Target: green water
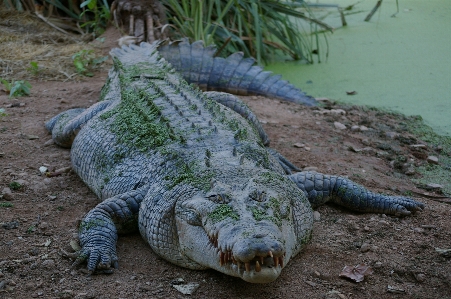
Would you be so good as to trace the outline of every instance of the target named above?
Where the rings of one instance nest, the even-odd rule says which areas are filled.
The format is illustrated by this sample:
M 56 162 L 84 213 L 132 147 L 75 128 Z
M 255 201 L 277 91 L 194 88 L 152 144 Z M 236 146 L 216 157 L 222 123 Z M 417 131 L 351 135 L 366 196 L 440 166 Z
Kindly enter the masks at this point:
M 399 0 L 399 14 L 394 18 L 390 16 L 396 12 L 396 1 L 382 1 L 381 8 L 368 23 L 363 21 L 370 10 L 376 4 L 376 0 L 365 0 L 355 6 L 353 11 L 363 10 L 363 12 L 347 16 L 348 26 L 338 29 L 328 37 L 330 53 L 327 61 L 311 65 L 307 65 L 296 62 L 281 62 L 268 65 L 267 69 L 281 74 L 292 83 L 314 97 L 324 97 L 360 105 L 368 105 L 387 108 L 409 115 L 421 115 L 427 124 L 431 126 L 438 134 L 451 135 L 451 0 Z M 316 16 L 323 15 L 328 11 L 333 12 L 323 21 L 337 28 L 341 26 L 339 15 L 335 9 L 315 11 Z M 337 3 L 344 6 L 358 1 L 330 1 L 324 0 L 319 3 Z M 345 91 L 357 91 L 356 95 L 347 95 Z

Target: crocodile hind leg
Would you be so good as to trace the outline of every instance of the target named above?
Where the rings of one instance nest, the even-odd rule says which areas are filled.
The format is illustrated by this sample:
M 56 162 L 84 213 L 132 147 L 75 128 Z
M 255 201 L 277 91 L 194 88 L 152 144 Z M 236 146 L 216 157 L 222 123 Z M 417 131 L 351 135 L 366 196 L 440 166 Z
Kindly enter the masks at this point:
M 228 93 L 222 92 L 217 92 L 213 91 L 204 93 L 211 99 L 231 109 L 239 114 L 247 120 L 258 132 L 263 144 L 267 147 L 268 152 L 277 160 L 284 170 L 286 174 L 290 174 L 294 171 L 297 172 L 302 170 L 298 168 L 282 155 L 275 150 L 269 147 L 270 141 L 268 136 L 261 125 L 256 115 L 252 111 L 242 100 L 235 96 Z
M 52 133 L 52 138 L 56 144 L 62 147 L 70 148 L 75 137 L 82 126 L 96 115 L 111 105 L 112 101 L 108 100 L 96 103 L 87 109 L 81 108 L 70 109 L 55 116 L 44 124 L 48 131 Z
M 350 209 L 361 212 L 380 213 L 401 216 L 409 215 L 413 212 L 425 209 L 424 204 L 407 197 L 383 195 L 384 194 L 374 193 L 348 179 L 338 176 L 329 175 L 313 172 L 299 172 L 288 176 L 305 194 L 313 207 L 318 206 L 327 202 L 332 202 Z
M 239 114 L 247 120 L 257 131 L 262 141 L 265 146 L 269 146 L 270 141 L 268 136 L 261 125 L 256 115 L 252 111 L 242 100 L 235 96 L 231 94 L 223 92 L 217 92 L 214 91 L 210 92 L 204 92 L 207 97 L 231 109 Z
M 96 270 L 111 271 L 111 266 L 118 268 L 118 260 L 116 252 L 116 244 L 118 235 L 138 230 L 138 218 L 139 208 L 147 191 L 147 187 L 142 189 L 134 190 L 110 198 L 97 205 L 96 207 L 86 214 L 81 223 L 79 229 L 79 238 L 82 249 L 73 255 L 76 259 L 72 266 L 76 266 L 87 260 L 88 269 L 91 273 Z

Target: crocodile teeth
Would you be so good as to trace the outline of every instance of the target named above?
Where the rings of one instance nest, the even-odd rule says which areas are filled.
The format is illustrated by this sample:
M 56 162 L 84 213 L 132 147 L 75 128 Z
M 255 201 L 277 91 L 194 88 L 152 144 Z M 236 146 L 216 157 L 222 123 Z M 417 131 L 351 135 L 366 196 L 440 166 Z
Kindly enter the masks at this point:
M 279 258 L 277 257 L 273 257 L 274 265 L 276 267 L 280 266 L 279 265 Z
M 273 258 L 273 254 L 272 251 L 268 251 L 270 252 L 268 253 L 271 258 Z
M 250 272 L 250 263 L 248 262 L 245 263 L 245 268 L 247 272 Z
M 283 269 L 284 264 L 283 266 L 283 257 L 280 257 L 279 260 L 280 265 Z
M 258 272 L 260 272 L 261 271 L 261 267 L 259 262 L 257 260 L 255 266 L 255 271 Z
M 221 250 L 220 255 L 220 265 L 221 267 L 224 263 L 225 264 L 224 258 L 224 254 Z

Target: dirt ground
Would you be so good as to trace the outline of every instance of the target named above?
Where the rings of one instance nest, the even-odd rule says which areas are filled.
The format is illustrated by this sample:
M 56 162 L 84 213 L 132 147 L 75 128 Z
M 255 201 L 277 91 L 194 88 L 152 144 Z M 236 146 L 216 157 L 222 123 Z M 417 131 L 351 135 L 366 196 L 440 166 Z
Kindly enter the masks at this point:
M 383 215 L 354 213 L 336 206 L 326 205 L 318 208 L 314 228 L 313 238 L 303 252 L 286 265 L 279 280 L 265 285 L 254 285 L 212 270 L 196 271 L 180 268 L 159 258 L 142 239 L 139 234 L 121 236 L 117 245 L 120 268 L 110 275 L 94 275 L 89 277 L 83 267 L 71 269 L 71 261 L 61 255 L 61 250 L 71 251 L 70 243 L 77 231 L 77 223 L 85 213 L 94 207 L 99 201 L 72 171 L 52 178 L 40 174 L 39 167 L 44 166 L 53 171 L 70 166 L 69 150 L 60 148 L 50 142 L 51 137 L 44 127 L 44 122 L 56 114 L 70 108 L 91 106 L 97 99 L 106 76 L 106 67 L 91 78 L 80 78 L 66 82 L 38 80 L 31 81 L 32 91 L 30 96 L 11 99 L 0 91 L 0 108 L 4 108 L 8 115 L 0 118 L 0 189 L 3 193 L 0 203 L 13 206 L 0 206 L 0 298 L 188 298 L 173 287 L 174 280 L 181 278 L 187 283 L 198 283 L 199 287 L 189 298 L 447 298 L 451 298 L 451 259 L 439 253 L 436 248 L 451 249 L 451 205 L 417 194 L 425 194 L 410 179 L 420 175 L 412 172 L 408 177 L 410 164 L 416 166 L 427 163 L 426 157 L 432 155 L 440 157 L 440 151 L 406 133 L 402 117 L 362 108 L 330 105 L 325 108 L 311 108 L 261 97 L 243 97 L 244 101 L 257 113 L 271 139 L 271 145 L 300 167 L 348 177 L 374 191 L 397 195 L 413 194 L 413 198 L 426 204 L 426 210 L 402 219 Z M 357 283 L 338 277 L 344 266 L 354 266 L 360 264 L 370 265 L 374 272 L 362 282 Z M 23 187 L 10 193 L 3 191 L 13 182 L 19 182 Z M 408 157 L 406 163 L 398 164 L 401 156 Z M 414 149 L 416 144 L 426 144 L 424 148 Z M 347 126 L 339 130 L 337 122 Z

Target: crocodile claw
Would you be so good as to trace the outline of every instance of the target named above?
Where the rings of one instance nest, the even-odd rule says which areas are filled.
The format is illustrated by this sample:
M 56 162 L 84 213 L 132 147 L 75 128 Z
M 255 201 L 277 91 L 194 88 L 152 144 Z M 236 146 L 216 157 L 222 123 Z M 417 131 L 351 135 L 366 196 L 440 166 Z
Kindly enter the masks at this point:
M 109 274 L 112 273 L 114 269 L 118 269 L 118 260 L 116 250 L 112 250 L 104 248 L 100 249 L 93 246 L 85 246 L 83 249 L 76 253 L 75 253 L 77 257 L 71 267 L 74 268 L 86 261 L 88 265 L 88 270 L 90 274 L 97 272 Z

